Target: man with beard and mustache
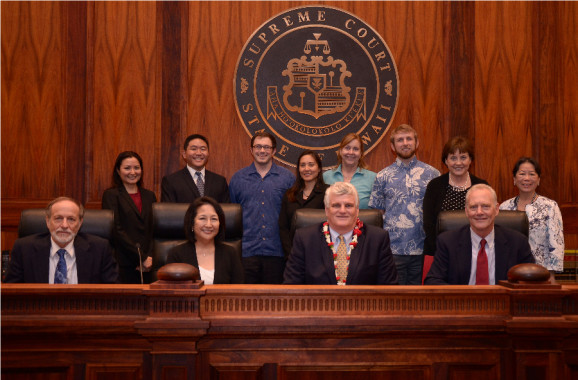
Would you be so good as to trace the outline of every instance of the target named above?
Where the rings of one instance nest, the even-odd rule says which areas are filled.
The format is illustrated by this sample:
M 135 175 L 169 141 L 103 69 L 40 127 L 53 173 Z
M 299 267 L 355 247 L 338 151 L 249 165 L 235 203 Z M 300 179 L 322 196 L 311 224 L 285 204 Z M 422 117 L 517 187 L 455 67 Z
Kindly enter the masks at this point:
M 50 202 L 46 209 L 46 222 L 49 232 L 32 235 L 19 239 L 15 243 L 11 254 L 11 258 L 5 279 L 5 283 L 38 283 L 61 284 L 78 284 L 117 283 L 118 277 L 118 269 L 110 248 L 109 242 L 99 237 L 78 232 L 82 224 L 84 213 L 84 208 L 78 201 L 65 197 L 59 197 Z
M 427 185 L 431 179 L 439 176 L 440 172 L 431 166 L 416 159 L 416 151 L 419 145 L 416 131 L 410 126 L 406 124 L 401 124 L 392 131 L 390 139 L 392 152 L 397 156 L 395 162 L 378 173 L 372 189 L 369 206 L 380 210 L 384 213 L 383 228 L 389 232 L 393 256 L 397 269 L 400 285 L 420 285 L 422 281 L 423 259 L 423 251 L 425 236 L 423 228 L 423 200 Z

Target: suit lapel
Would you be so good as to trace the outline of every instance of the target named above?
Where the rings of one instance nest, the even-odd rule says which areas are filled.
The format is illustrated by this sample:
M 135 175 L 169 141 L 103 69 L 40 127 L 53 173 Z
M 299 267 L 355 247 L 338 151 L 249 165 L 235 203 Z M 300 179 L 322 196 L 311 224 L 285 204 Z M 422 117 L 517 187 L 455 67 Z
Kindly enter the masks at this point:
M 321 224 L 320 231 L 322 242 L 322 247 L 324 247 L 320 250 L 322 257 L 322 261 L 328 275 L 329 280 L 336 284 L 337 280 L 335 273 L 335 268 L 332 248 L 328 247 L 325 236 L 323 232 L 323 224 Z
M 357 269 L 359 268 L 361 257 L 361 252 L 363 252 L 364 244 L 366 240 L 366 235 L 367 233 L 365 225 L 361 228 L 362 234 L 358 238 L 358 242 L 356 246 L 352 250 L 350 255 L 349 270 L 348 269 L 347 283 L 352 283 L 356 277 L 357 273 Z
M 472 253 L 471 240 L 471 232 L 469 226 L 464 228 L 464 232 L 461 237 L 459 243 L 458 252 L 460 265 L 459 263 L 460 268 L 459 273 L 464 277 L 459 279 L 459 283 L 469 284 L 469 280 L 471 275 Z
M 49 266 L 51 243 L 51 237 L 49 233 L 47 238 L 43 236 L 39 241 L 39 244 L 35 246 L 36 253 L 35 251 L 36 262 L 33 267 L 36 272 L 34 276 L 40 283 L 49 283 Z
M 508 242 L 499 227 L 494 226 L 494 249 L 495 271 L 495 275 L 496 283 L 503 278 L 507 278 L 507 260 Z
M 124 203 L 128 204 L 131 209 L 138 217 L 138 218 L 142 220 L 142 216 L 137 207 L 135 203 L 130 195 L 123 186 L 119 188 L 121 198 Z M 144 204 L 144 199 L 142 192 L 141 193 L 141 200 Z
M 187 167 L 185 165 L 185 167 L 182 171 L 183 178 L 185 183 L 193 193 L 196 197 L 200 197 L 200 194 L 198 189 Z
M 89 246 L 88 242 L 81 236 L 77 235 L 74 241 L 74 245 L 76 261 L 77 271 L 77 279 L 79 284 L 90 283 L 90 270 L 92 266 L 92 263 L 90 259 L 90 253 L 88 252 Z

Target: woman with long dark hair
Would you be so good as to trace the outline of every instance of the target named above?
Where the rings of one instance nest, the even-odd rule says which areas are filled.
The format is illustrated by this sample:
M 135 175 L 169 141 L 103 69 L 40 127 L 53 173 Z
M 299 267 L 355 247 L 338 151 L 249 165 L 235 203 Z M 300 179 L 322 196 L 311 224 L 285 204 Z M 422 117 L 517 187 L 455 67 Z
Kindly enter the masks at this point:
M 143 270 L 143 283 L 150 283 L 149 271 L 152 267 L 153 231 L 152 204 L 157 201 L 155 193 L 142 187 L 143 179 L 143 160 L 135 151 L 124 151 L 117 156 L 113 171 L 113 176 L 114 187 L 108 189 L 103 193 L 102 202 L 102 208 L 114 211 L 114 227 L 112 243 L 119 267 L 119 279 L 121 283 L 132 284 L 141 284 L 140 268 Z

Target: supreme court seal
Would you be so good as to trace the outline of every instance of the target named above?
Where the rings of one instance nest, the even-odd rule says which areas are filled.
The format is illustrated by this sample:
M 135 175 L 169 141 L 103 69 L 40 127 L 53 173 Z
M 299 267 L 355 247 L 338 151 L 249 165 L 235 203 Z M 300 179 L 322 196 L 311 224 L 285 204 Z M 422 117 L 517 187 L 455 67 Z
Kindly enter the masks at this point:
M 352 132 L 361 136 L 366 153 L 375 147 L 384 136 L 392 121 L 396 110 L 399 87 L 397 69 L 388 47 L 380 35 L 370 26 L 355 16 L 340 9 L 324 6 L 307 6 L 288 10 L 268 20 L 248 39 L 238 59 L 234 80 L 235 96 L 237 111 L 247 133 L 251 136 L 257 131 L 265 130 L 277 137 L 277 150 L 275 158 L 294 167 L 301 151 L 308 148 L 322 155 L 324 168 L 337 165 L 336 151 L 343 136 Z

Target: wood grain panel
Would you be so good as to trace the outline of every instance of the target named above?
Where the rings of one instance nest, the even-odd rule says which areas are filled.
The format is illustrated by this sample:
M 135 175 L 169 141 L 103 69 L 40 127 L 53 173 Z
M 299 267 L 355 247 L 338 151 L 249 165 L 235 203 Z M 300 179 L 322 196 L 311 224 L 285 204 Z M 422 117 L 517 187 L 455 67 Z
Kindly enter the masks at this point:
M 100 202 L 103 190 L 112 185 L 112 173 L 116 157 L 121 151 L 133 150 L 139 153 L 143 159 L 145 171 L 144 179 L 145 187 L 153 188 L 155 152 L 159 110 L 159 98 L 156 75 L 159 68 L 156 52 L 156 6 L 154 2 L 96 2 L 94 8 L 94 29 L 91 44 L 94 48 L 94 81 L 92 87 L 94 91 L 94 103 L 91 118 L 91 130 L 86 134 L 93 148 L 87 158 L 87 170 L 91 180 L 87 182 L 87 201 Z
M 519 156 L 531 154 L 534 137 L 531 132 L 532 118 L 532 16 L 532 6 L 526 3 L 508 2 L 509 3 L 477 2 L 476 7 L 476 58 L 475 123 L 476 175 L 487 180 L 496 190 L 502 200 L 504 194 L 511 194 L 513 190 L 511 168 Z
M 2 2 L 2 117 L 2 140 L 1 144 L 2 156 L 2 199 L 47 198 L 63 194 L 65 189 L 61 180 L 66 174 L 66 161 L 77 159 L 67 154 L 67 134 L 63 117 L 66 103 L 63 91 L 64 75 L 63 38 L 66 32 L 62 16 L 63 2 Z

